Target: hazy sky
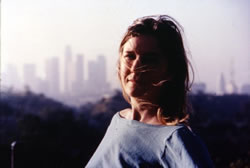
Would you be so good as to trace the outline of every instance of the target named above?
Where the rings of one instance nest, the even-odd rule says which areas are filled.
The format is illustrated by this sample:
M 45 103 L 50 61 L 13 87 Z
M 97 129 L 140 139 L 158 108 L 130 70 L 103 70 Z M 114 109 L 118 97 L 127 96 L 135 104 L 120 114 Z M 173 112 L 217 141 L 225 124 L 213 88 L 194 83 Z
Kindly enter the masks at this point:
M 1 9 L 1 36 L 2 48 L 1 52 L 2 66 L 3 70 L 9 64 L 13 64 L 17 66 L 21 76 L 23 63 L 34 63 L 38 65 L 38 71 L 39 75 L 44 76 L 44 64 L 46 59 L 53 56 L 59 56 L 62 64 L 64 63 L 63 56 L 66 45 L 71 45 L 74 54 L 80 53 L 84 55 L 85 63 L 89 60 L 95 59 L 100 53 L 107 57 L 108 67 L 108 76 L 109 80 L 117 82 L 115 67 L 118 54 L 118 45 L 127 27 L 138 17 L 155 14 L 167 14 L 178 20 L 184 28 L 186 34 L 187 44 L 192 54 L 191 60 L 194 66 L 195 72 L 195 78 L 197 82 L 203 82 L 207 83 L 208 90 L 215 90 L 218 77 L 222 71 L 225 75 L 226 81 L 230 80 L 229 73 L 232 60 L 235 72 L 235 80 L 239 86 L 250 81 L 250 15 L 249 10 L 250 4 L 250 0 L 2 0 Z

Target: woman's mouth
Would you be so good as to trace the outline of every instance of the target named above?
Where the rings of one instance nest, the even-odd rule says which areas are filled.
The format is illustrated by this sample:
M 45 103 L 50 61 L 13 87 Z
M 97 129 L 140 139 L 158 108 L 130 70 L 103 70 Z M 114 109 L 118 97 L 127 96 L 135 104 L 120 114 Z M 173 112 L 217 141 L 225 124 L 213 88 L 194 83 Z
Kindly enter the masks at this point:
M 139 78 L 138 75 L 136 75 L 132 74 L 128 76 L 127 79 L 128 82 L 137 83 L 139 82 Z
M 133 80 L 128 80 L 128 82 L 134 83 L 138 83 L 136 81 L 132 79 Z

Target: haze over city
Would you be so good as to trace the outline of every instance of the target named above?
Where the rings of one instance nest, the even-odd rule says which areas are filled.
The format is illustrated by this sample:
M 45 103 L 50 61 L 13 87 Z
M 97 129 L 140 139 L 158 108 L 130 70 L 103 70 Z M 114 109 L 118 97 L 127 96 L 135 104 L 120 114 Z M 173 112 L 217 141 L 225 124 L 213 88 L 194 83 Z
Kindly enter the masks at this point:
M 64 79 L 64 74 L 65 50 L 66 46 L 70 46 L 72 51 L 72 55 L 75 62 L 78 54 L 83 55 L 84 61 L 84 78 L 89 80 L 88 73 L 88 62 L 97 60 L 100 55 L 105 56 L 107 72 L 107 80 L 111 85 L 112 88 L 118 88 L 119 84 L 116 73 L 116 64 L 118 56 L 118 49 L 119 43 L 126 29 L 132 22 L 136 18 L 147 15 L 160 14 L 167 14 L 175 18 L 183 26 L 186 37 L 186 44 L 189 49 L 192 56 L 190 58 L 195 71 L 195 83 L 203 82 L 206 84 L 208 92 L 215 93 L 219 82 L 221 74 L 224 74 L 226 84 L 233 78 L 239 88 L 246 84 L 250 84 L 250 17 L 249 9 L 250 1 L 244 0 L 220 0 L 200 1 L 194 0 L 186 1 L 182 0 L 178 1 L 171 0 L 147 1 L 140 0 L 136 1 L 130 0 L 126 1 L 116 0 L 101 1 L 97 0 L 92 1 L 88 0 L 83 1 L 77 0 L 68 1 L 64 0 L 58 1 L 40 0 L 36 1 L 26 0 L 21 1 L 15 0 L 2 0 L 1 5 L 1 71 L 4 75 L 10 65 L 16 67 L 21 80 L 16 82 L 22 84 L 23 76 L 23 69 L 25 64 L 35 64 L 38 76 L 43 79 L 46 78 L 46 61 L 56 56 L 59 60 L 60 78 L 60 84 Z M 63 91 L 63 83 L 59 86 Z

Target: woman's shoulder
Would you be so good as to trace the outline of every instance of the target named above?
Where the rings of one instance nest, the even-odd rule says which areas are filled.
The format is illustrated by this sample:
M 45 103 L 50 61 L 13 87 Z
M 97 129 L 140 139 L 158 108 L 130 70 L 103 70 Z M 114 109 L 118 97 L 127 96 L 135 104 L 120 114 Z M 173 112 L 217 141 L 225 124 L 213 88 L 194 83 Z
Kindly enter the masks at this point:
M 197 136 L 194 134 L 190 127 L 182 124 L 176 126 L 178 126 L 177 128 L 175 125 L 176 130 L 175 128 L 172 133 L 170 138 L 175 139 L 177 139 L 181 141 L 183 140 L 184 141 L 191 139 L 190 140 L 196 139 Z
M 121 116 L 119 117 L 126 118 L 127 118 L 128 115 L 131 110 L 130 108 L 127 108 L 122 110 L 118 112 L 117 113 Z
M 170 152 L 176 153 L 172 155 L 175 157 L 179 157 L 175 159 L 182 160 L 182 164 L 189 165 L 195 165 L 198 167 L 213 167 L 212 164 L 209 154 L 205 145 L 202 141 L 189 127 L 185 126 L 179 128 L 172 132 L 171 137 L 170 135 L 166 141 L 165 147 L 165 151 L 169 155 Z
M 203 146 L 203 144 L 200 138 L 194 133 L 193 132 L 189 127 L 183 125 L 173 130 L 171 134 L 166 141 L 167 146 L 168 145 L 172 145 L 175 148 L 185 149 L 188 150 L 192 150 L 193 152 L 193 147 L 198 147 L 199 145 Z
M 130 109 L 128 108 L 126 109 L 124 109 L 115 113 L 112 118 L 111 122 L 112 124 L 112 121 L 116 121 L 119 120 L 119 121 L 123 119 L 126 119 L 126 115 L 127 115 Z

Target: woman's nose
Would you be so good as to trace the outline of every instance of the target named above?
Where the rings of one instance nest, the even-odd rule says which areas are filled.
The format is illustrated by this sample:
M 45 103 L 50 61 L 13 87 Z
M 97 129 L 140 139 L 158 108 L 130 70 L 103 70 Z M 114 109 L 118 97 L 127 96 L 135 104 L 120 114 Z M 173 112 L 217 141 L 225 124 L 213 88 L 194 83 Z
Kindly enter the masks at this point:
M 141 61 L 140 58 L 136 58 L 133 62 L 130 69 L 131 69 L 132 72 L 134 72 L 138 71 L 142 64 L 141 65 Z

